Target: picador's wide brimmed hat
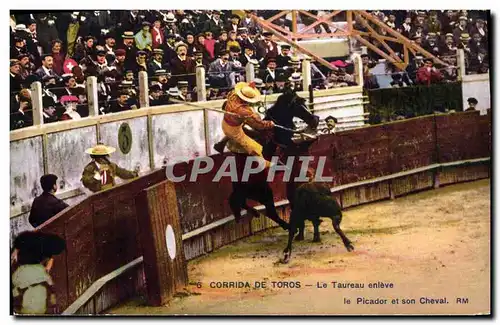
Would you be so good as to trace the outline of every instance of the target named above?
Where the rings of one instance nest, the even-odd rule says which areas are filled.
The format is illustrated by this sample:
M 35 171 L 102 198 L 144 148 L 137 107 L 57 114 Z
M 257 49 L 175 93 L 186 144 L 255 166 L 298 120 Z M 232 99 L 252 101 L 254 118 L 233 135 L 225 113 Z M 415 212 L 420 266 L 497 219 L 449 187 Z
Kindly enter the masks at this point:
M 112 147 L 104 145 L 105 144 L 99 144 L 95 146 L 86 150 L 85 152 L 88 154 L 93 155 L 108 155 L 116 151 L 116 149 Z
M 257 89 L 253 87 L 249 84 L 245 82 L 239 82 L 239 83 L 235 85 L 235 92 L 237 96 L 241 99 L 246 102 L 252 103 L 256 103 L 260 101 L 261 95 L 258 89 Z

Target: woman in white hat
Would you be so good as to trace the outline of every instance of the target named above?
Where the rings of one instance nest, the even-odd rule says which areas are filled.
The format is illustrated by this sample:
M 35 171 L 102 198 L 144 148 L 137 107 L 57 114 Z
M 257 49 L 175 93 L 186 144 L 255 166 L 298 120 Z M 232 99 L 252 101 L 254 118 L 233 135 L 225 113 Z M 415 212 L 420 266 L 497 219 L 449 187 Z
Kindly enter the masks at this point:
M 228 95 L 225 110 L 234 114 L 224 114 L 224 118 L 222 124 L 222 128 L 225 135 L 230 139 L 228 148 L 234 152 L 239 152 L 242 150 L 249 155 L 262 157 L 266 167 L 270 167 L 270 162 L 264 159 L 262 155 L 262 146 L 257 142 L 244 133 L 242 125 L 247 124 L 256 130 L 267 130 L 275 128 L 273 121 L 263 121 L 258 113 L 252 111 L 251 104 L 259 103 L 261 96 L 259 91 L 253 84 L 249 84 L 245 82 L 239 82 L 235 87 Z
M 111 188 L 115 185 L 114 177 L 118 177 L 122 179 L 131 179 L 139 176 L 137 171 L 130 171 L 122 168 L 109 160 L 109 155 L 117 149 L 101 144 L 95 146 L 86 150 L 86 153 L 91 155 L 92 160 L 84 169 L 81 180 L 84 186 L 93 192 L 97 192 Z

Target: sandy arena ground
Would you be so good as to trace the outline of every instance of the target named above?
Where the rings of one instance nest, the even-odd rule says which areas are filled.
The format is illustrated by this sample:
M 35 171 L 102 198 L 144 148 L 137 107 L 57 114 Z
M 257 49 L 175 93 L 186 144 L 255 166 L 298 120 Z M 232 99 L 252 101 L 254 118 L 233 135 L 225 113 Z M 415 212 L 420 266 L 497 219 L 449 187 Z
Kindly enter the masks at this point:
M 449 186 L 396 199 L 347 209 L 341 226 L 355 247 L 355 252 L 348 253 L 329 222 L 323 222 L 320 228 L 322 243 L 312 243 L 312 224 L 306 222 L 305 242 L 295 242 L 292 260 L 288 265 L 278 263 L 286 243 L 286 233 L 279 229 L 273 229 L 224 247 L 209 255 L 188 263 L 190 286 L 167 306 L 149 308 L 141 297 L 108 311 L 113 314 L 207 314 L 211 315 L 246 314 L 312 314 L 490 314 L 490 183 L 488 179 L 474 182 Z M 225 281 L 248 281 L 252 288 L 231 289 L 210 288 L 210 284 Z M 365 284 L 363 289 L 333 288 L 333 281 Z M 273 282 L 300 282 L 301 288 L 273 288 Z M 376 299 L 387 299 L 386 304 L 357 304 L 357 298 Z M 420 300 L 423 296 L 433 299 L 447 298 L 442 304 L 423 304 Z M 378 282 L 393 283 L 393 288 L 368 288 L 369 283 Z M 255 281 L 264 281 L 268 286 L 264 289 L 255 289 Z M 401 299 L 413 299 L 416 304 L 403 304 Z M 457 298 L 468 298 L 468 303 L 457 304 Z M 317 288 L 318 284 L 326 284 L 328 288 Z M 196 282 L 201 282 L 202 288 L 196 288 Z M 351 304 L 343 303 L 350 298 Z

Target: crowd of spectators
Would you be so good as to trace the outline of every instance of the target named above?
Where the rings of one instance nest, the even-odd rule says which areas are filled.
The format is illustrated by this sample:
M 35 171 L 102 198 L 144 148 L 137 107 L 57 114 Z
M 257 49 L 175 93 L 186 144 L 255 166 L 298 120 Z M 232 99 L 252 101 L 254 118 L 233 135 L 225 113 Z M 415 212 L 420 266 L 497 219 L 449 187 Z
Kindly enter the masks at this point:
M 271 33 L 264 31 L 249 17 L 253 14 L 267 19 L 279 11 L 263 10 L 246 10 L 237 15 L 232 11 L 204 10 L 125 10 L 71 12 L 12 12 L 11 21 L 10 68 L 11 104 L 11 129 L 33 125 L 30 85 L 36 80 L 42 83 L 43 118 L 45 123 L 88 116 L 87 78 L 94 75 L 97 79 L 99 114 L 140 108 L 138 96 L 138 73 L 145 70 L 148 74 L 150 106 L 165 105 L 182 101 L 196 101 L 196 66 L 204 66 L 206 73 L 207 99 L 223 99 L 236 82 L 245 80 L 245 64 L 252 60 L 259 68 L 255 74 L 262 84 L 261 91 L 267 94 L 281 91 L 287 81 L 300 80 L 301 60 L 291 54 L 289 45 L 276 42 Z M 394 12 L 374 11 L 373 15 L 451 65 L 456 65 L 456 47 L 465 48 L 469 72 L 482 73 L 488 70 L 488 35 L 485 12 L 475 11 L 449 11 L 441 12 L 399 11 Z M 393 86 L 427 84 L 456 78 L 456 68 L 433 67 L 431 62 L 422 60 L 418 54 L 410 58 L 410 64 L 405 71 L 398 71 L 389 64 L 387 69 L 393 76 Z M 355 85 L 354 64 L 347 59 L 333 61 L 334 71 L 313 65 L 312 84 L 317 89 Z M 376 78 L 370 74 L 370 67 L 381 58 L 376 52 L 371 51 L 363 57 L 366 88 L 377 88 Z M 282 17 L 277 23 L 290 30 L 291 21 Z M 299 15 L 299 22 L 307 25 L 311 23 L 305 15 Z M 317 33 L 330 28 L 325 23 L 314 28 Z M 324 14 L 328 12 L 310 11 L 314 14 Z M 357 20 L 358 29 L 365 28 Z M 381 48 L 375 39 L 369 40 Z M 402 50 L 392 45 L 399 54 Z
M 400 33 L 449 65 L 435 65 L 433 60 L 425 59 L 421 53 L 409 53 L 409 64 L 404 71 L 398 71 L 393 64 L 386 62 L 386 74 L 392 75 L 391 87 L 401 87 L 413 85 L 426 85 L 442 82 L 453 82 L 457 80 L 457 49 L 464 49 L 466 73 L 471 74 L 487 73 L 489 69 L 488 46 L 488 12 L 476 10 L 408 11 L 398 10 L 400 11 L 371 11 L 373 15 L 393 29 Z M 368 54 L 363 56 L 364 65 L 365 87 L 371 89 L 378 87 L 375 76 L 369 70 L 383 57 L 375 51 L 368 50 Z M 386 42 L 399 56 L 403 59 L 403 53 L 401 44 Z M 368 38 L 369 41 L 386 53 L 384 46 L 376 38 Z M 356 20 L 356 29 L 369 31 L 361 21 Z M 381 34 L 389 36 L 384 29 L 377 26 L 371 26 Z

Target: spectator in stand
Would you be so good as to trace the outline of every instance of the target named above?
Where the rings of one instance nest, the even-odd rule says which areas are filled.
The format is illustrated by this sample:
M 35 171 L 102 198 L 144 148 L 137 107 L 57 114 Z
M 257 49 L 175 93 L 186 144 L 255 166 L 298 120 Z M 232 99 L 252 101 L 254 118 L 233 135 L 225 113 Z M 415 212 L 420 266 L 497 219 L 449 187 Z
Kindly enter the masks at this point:
M 457 46 L 458 49 L 463 49 L 465 53 L 466 56 L 470 55 L 471 50 L 469 44 L 470 38 L 469 34 L 465 33 L 460 36 L 460 41 Z
M 149 76 L 153 76 L 157 70 L 161 70 L 166 69 L 166 68 L 163 63 L 163 50 L 159 48 L 153 50 L 153 55 L 148 65 L 148 74 Z
M 478 74 L 487 73 L 489 69 L 489 61 L 487 52 L 484 48 L 480 48 L 477 52 L 472 52 L 469 59 L 469 63 L 467 68 L 467 72 L 470 74 Z
M 215 10 L 212 13 L 212 18 L 209 20 L 205 21 L 204 31 L 210 31 L 213 33 L 214 37 L 219 37 L 220 34 L 224 26 L 223 27 L 223 22 L 220 18 L 221 11 Z
M 53 174 L 47 174 L 40 177 L 40 182 L 43 192 L 41 195 L 35 198 L 32 204 L 29 217 L 28 219 L 31 225 L 36 228 L 69 206 L 68 204 L 55 196 L 58 187 L 57 182 L 58 177 Z
M 81 119 L 81 115 L 77 112 L 77 104 L 79 101 L 78 97 L 70 95 L 64 95 L 66 96 L 62 96 L 60 101 L 61 103 L 65 108 L 65 112 L 62 114 L 61 119 L 62 121 L 67 120 L 76 120 Z
M 214 60 L 215 54 L 215 45 L 216 41 L 213 39 L 213 35 L 212 32 L 208 31 L 206 31 L 205 34 L 205 38 L 204 45 L 209 55 L 209 60 L 212 61 Z
M 26 54 L 22 54 L 17 57 L 20 63 L 20 74 L 24 82 L 30 75 L 34 74 L 35 69 L 35 65 L 30 61 L 30 57 L 29 54 L 24 53 Z
M 233 31 L 236 33 L 237 33 L 240 22 L 240 18 L 238 15 L 234 14 L 231 17 L 230 22 L 225 26 L 225 30 L 226 30 L 229 32 Z
M 176 84 L 182 80 L 188 82 L 188 86 L 191 88 L 195 86 L 195 73 L 196 65 L 193 59 L 188 56 L 187 53 L 188 48 L 186 44 L 182 42 L 176 44 L 175 48 L 177 55 L 170 63 L 171 70 L 174 84 Z
M 436 83 L 437 83 L 443 79 L 442 75 L 433 65 L 433 60 L 431 59 L 424 59 L 424 66 L 418 69 L 417 74 L 417 83 L 424 85 L 430 85 Z
M 53 78 L 59 79 L 59 77 L 53 70 L 53 57 L 51 54 L 47 54 L 42 57 L 42 66 L 34 72 L 41 79 L 46 76 L 55 77 Z
M 146 21 L 145 21 L 143 22 L 142 23 L 142 30 L 138 32 L 135 36 L 135 40 L 136 48 L 142 51 L 151 51 L 153 45 L 152 40 L 152 36 L 150 30 L 150 23 Z
M 445 62 L 449 64 L 449 66 L 442 69 L 443 74 L 443 78 L 445 82 L 454 82 L 456 81 L 458 76 L 457 65 L 457 59 L 456 52 L 453 52 L 453 51 L 448 53 L 448 55 L 442 56 L 441 59 Z
M 229 31 L 228 36 L 229 34 L 229 38 L 226 44 L 226 50 L 230 50 L 231 47 L 236 47 L 241 48 L 241 47 L 237 39 L 237 32 L 233 31 Z
M 397 31 L 407 38 L 411 38 L 412 34 L 412 29 L 413 29 L 411 16 L 407 16 L 404 21 L 404 22 L 401 26 Z
M 115 113 L 125 111 L 132 109 L 128 102 L 130 97 L 128 92 L 123 90 L 119 92 L 117 100 L 112 103 L 110 107 L 110 113 Z
M 445 40 L 444 44 L 440 47 L 440 53 L 456 52 L 457 48 L 454 43 L 454 38 L 452 33 L 447 33 L 445 36 Z
M 478 32 L 472 35 L 472 40 L 469 41 L 469 45 L 471 52 L 476 53 L 478 53 L 480 49 L 487 49 L 486 43 Z
M 111 67 L 114 67 L 117 72 L 119 76 L 119 78 L 123 76 L 125 70 L 125 66 L 126 52 L 124 49 L 118 49 L 115 51 L 116 57 L 116 59 L 111 63 Z
M 426 25 L 426 29 L 425 27 L 427 33 L 433 33 L 439 35 L 441 35 L 442 25 L 441 27 L 441 22 L 438 20 L 436 11 L 431 11 L 429 17 L 429 19 Z
M 376 65 L 370 58 L 368 54 L 362 54 L 361 56 L 363 68 L 364 81 L 364 85 L 363 85 L 365 89 L 378 89 L 379 85 L 377 81 L 376 76 L 373 76 L 370 70 Z
M 222 30 L 221 29 L 220 34 L 218 39 L 215 43 L 214 48 L 214 53 L 217 58 L 222 50 L 227 51 L 228 34 L 226 31 Z
M 469 32 L 469 30 L 467 18 L 466 16 L 460 16 L 459 19 L 459 23 L 458 25 L 453 31 L 454 36 L 456 44 L 457 43 L 459 43 L 460 39 L 463 34 L 468 34 Z
M 446 15 L 442 15 L 441 22 L 442 30 L 442 34 L 446 34 L 451 33 L 453 34 L 453 32 L 458 22 L 457 23 L 457 18 L 456 14 L 454 10 L 446 10 Z
M 157 106 L 162 105 L 161 100 L 161 89 L 159 85 L 155 84 L 156 85 L 152 85 L 149 89 L 150 94 L 149 97 L 149 105 L 152 106 Z
M 242 67 L 246 67 L 247 63 L 251 60 L 256 60 L 256 58 L 254 54 L 255 52 L 255 47 L 251 44 L 245 44 L 243 47 L 243 49 L 244 53 L 240 56 L 239 61 L 241 62 L 242 66 Z
M 56 105 L 53 100 L 49 100 L 51 99 L 47 98 L 43 98 L 42 102 L 43 108 L 43 123 L 46 124 L 56 122 L 58 121 L 56 106 Z
M 271 58 L 276 58 L 278 55 L 278 48 L 277 43 L 272 40 L 273 33 L 269 32 L 264 32 L 263 34 L 264 38 L 265 52 L 265 57 Z
M 23 88 L 22 85 L 24 81 L 20 73 L 21 73 L 21 65 L 19 60 L 15 59 L 11 60 L 10 61 L 10 91 L 13 92 L 17 92 L 21 90 Z
M 22 89 L 14 98 L 14 99 L 11 103 L 11 114 L 10 129 L 12 130 L 21 128 L 33 125 L 33 116 L 30 93 L 28 89 Z
M 120 48 L 125 50 L 125 60 L 124 64 L 126 70 L 130 68 L 135 64 L 137 55 L 137 49 L 134 45 L 134 39 L 135 41 L 134 33 L 130 31 L 127 31 L 123 33 L 122 37 L 123 39 L 123 43 Z
M 234 73 L 235 69 L 233 62 L 229 62 L 229 53 L 226 51 L 221 51 L 219 58 L 210 64 L 208 71 L 208 79 L 210 84 L 215 88 L 230 88 L 234 87 L 235 83 Z
M 427 41 L 423 44 L 422 48 L 435 56 L 439 56 L 440 55 L 440 51 L 439 46 L 437 41 L 437 37 L 436 33 L 432 32 L 431 32 L 427 34 Z
M 53 60 L 53 68 L 54 72 L 58 75 L 60 75 L 64 74 L 63 67 L 64 61 L 66 57 L 64 53 L 62 53 L 62 41 L 58 39 L 53 41 L 52 42 L 52 48 L 51 52 Z
M 155 49 L 159 48 L 165 41 L 164 32 L 164 28 L 161 27 L 161 23 L 160 19 L 156 18 L 154 22 L 153 27 L 151 30 L 152 42 L 152 48 Z
M 256 14 L 256 10 L 245 10 L 245 17 L 240 21 L 240 25 L 241 27 L 245 27 L 247 28 L 249 32 L 251 32 L 255 34 L 260 32 L 261 30 L 260 26 L 251 18 L 252 14 Z
M 15 38 L 14 36 L 14 45 L 15 46 L 11 47 L 10 54 L 10 58 L 12 59 L 16 59 L 19 55 L 26 54 L 27 54 L 24 39 L 21 38 L 16 36 Z

